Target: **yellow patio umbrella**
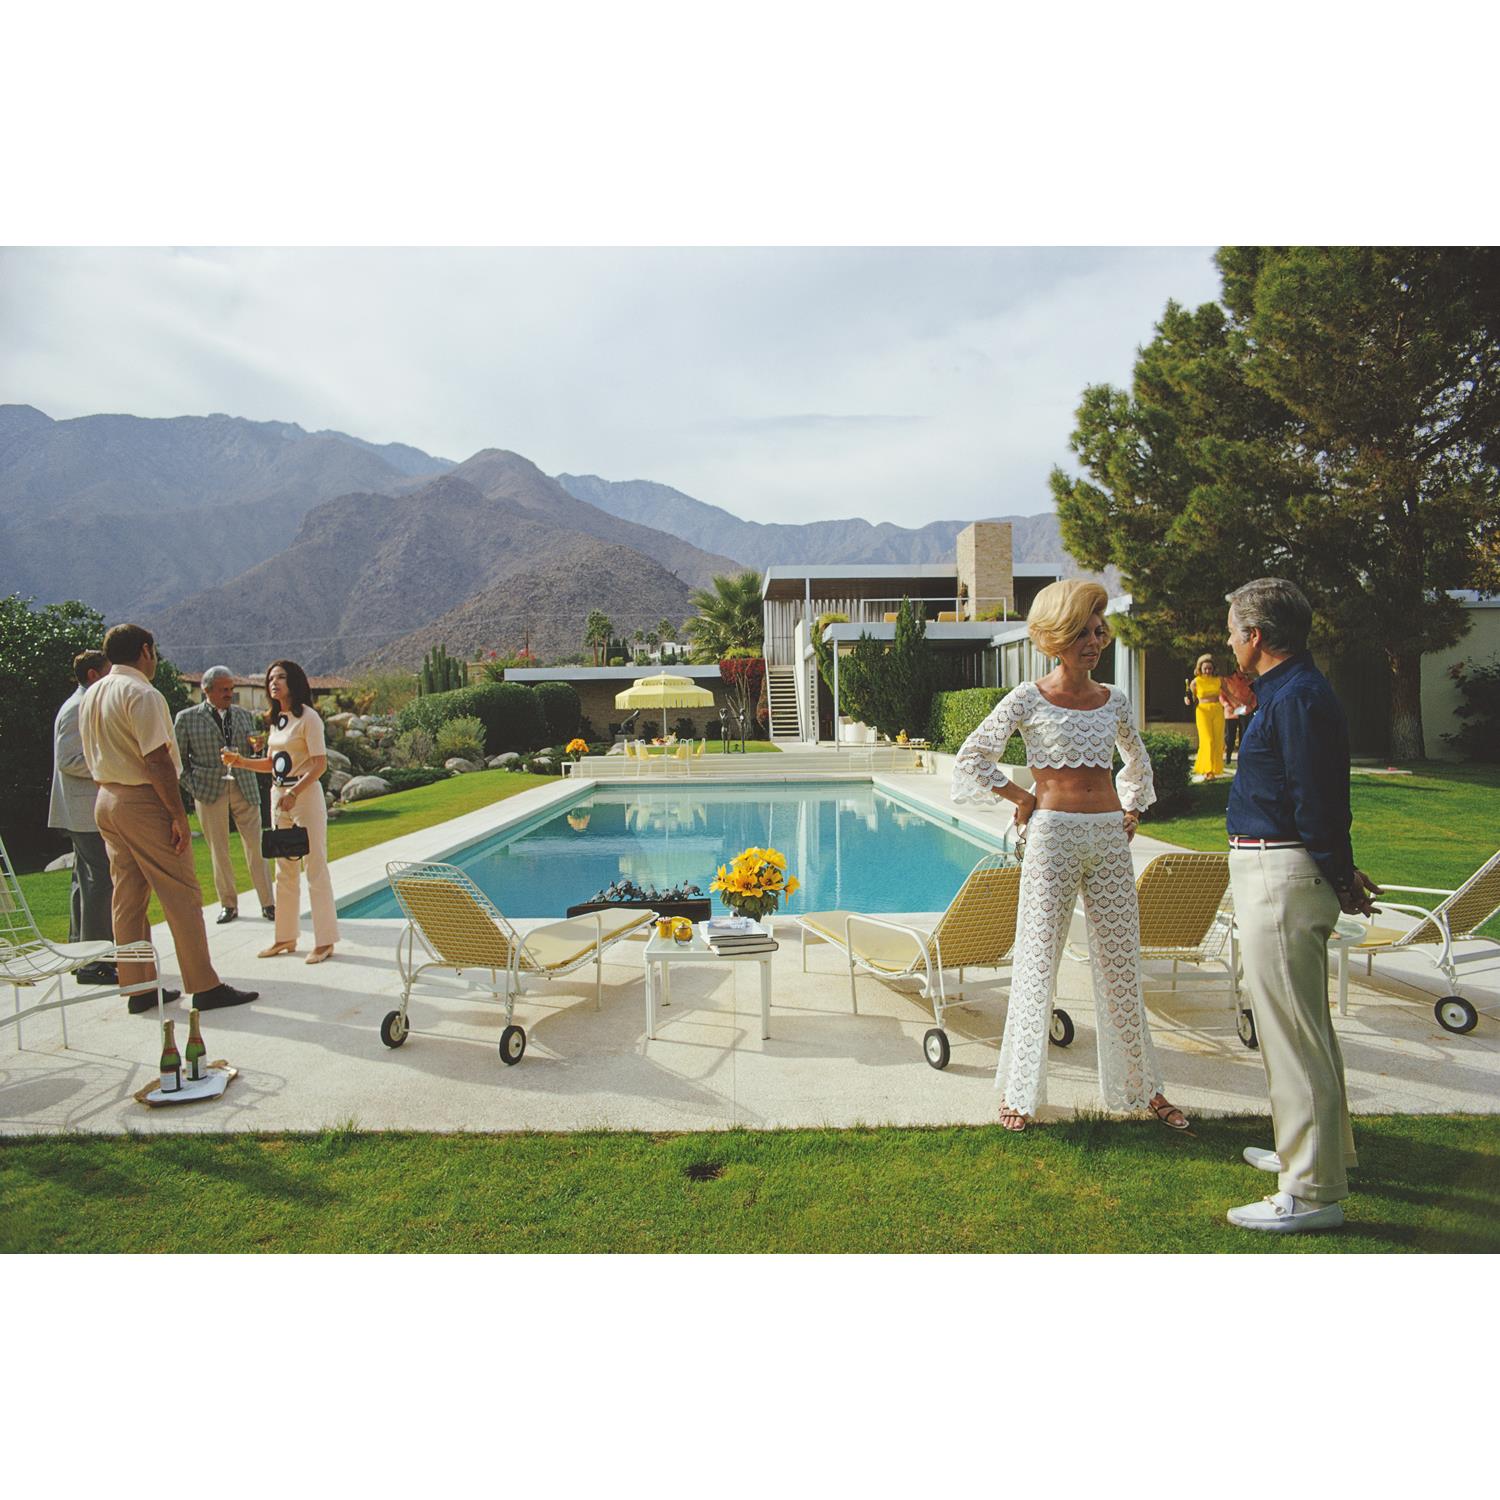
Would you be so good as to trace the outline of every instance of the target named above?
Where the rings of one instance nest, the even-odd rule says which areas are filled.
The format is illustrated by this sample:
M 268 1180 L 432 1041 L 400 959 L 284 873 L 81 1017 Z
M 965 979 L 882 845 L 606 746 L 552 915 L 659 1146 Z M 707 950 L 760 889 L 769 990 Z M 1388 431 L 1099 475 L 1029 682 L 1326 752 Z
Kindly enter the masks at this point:
M 714 694 L 710 691 L 699 687 L 688 677 L 664 673 L 659 673 L 636 680 L 630 688 L 616 695 L 615 708 L 625 710 L 662 710 L 662 736 L 666 736 L 666 710 L 672 709 L 714 707 Z

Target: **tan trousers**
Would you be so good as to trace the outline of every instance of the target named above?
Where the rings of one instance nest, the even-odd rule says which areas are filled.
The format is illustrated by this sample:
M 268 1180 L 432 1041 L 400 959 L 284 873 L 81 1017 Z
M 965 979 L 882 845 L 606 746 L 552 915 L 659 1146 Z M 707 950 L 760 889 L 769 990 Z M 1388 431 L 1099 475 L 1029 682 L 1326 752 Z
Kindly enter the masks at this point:
M 151 894 L 157 895 L 171 932 L 184 988 L 194 994 L 215 988 L 221 981 L 211 961 L 203 915 L 203 895 L 197 879 L 191 847 L 174 854 L 170 841 L 170 818 L 152 785 L 132 786 L 102 783 L 95 806 L 96 823 L 109 852 L 112 883 L 112 919 L 114 940 L 118 945 L 149 939 L 148 907 Z M 121 986 L 150 982 L 156 978 L 149 964 L 118 964 Z
M 1321 1204 L 1348 1197 L 1347 1168 L 1357 1164 L 1347 1102 L 1344 1067 L 1329 1008 L 1327 944 L 1340 912 L 1337 896 L 1304 849 L 1234 850 L 1229 855 L 1230 877 L 1248 1000 L 1253 1009 L 1270 1098 L 1281 1189 Z
M 275 897 L 275 938 L 278 943 L 296 941 L 299 935 L 300 877 L 305 863 L 313 926 L 314 947 L 333 945 L 339 936 L 327 856 L 327 811 L 321 786 L 313 783 L 299 793 L 289 818 L 280 809 L 281 790 L 272 788 L 273 821 L 276 827 L 299 826 L 308 829 L 309 853 L 305 860 L 282 859 L 277 861 Z
M 272 905 L 271 881 L 260 852 L 261 822 L 259 808 L 246 799 L 236 782 L 226 782 L 223 795 L 211 803 L 197 798 L 198 819 L 211 852 L 216 893 L 221 905 L 231 910 L 237 910 L 238 898 L 229 842 L 229 822 L 231 814 L 240 836 L 246 862 L 255 891 L 263 908 Z

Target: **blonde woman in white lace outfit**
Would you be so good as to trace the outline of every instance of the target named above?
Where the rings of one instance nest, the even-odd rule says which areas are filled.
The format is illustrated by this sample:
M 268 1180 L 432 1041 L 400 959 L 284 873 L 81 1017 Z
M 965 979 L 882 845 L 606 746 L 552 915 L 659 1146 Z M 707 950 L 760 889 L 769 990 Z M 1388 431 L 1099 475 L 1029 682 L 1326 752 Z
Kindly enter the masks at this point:
M 1023 683 L 1007 695 L 960 749 L 953 779 L 954 800 L 992 804 L 997 795 L 1012 803 L 1024 853 L 1009 1005 L 997 1073 L 1003 1126 L 1019 1132 L 1045 1100 L 1046 1052 L 1057 974 L 1076 898 L 1081 888 L 1086 912 L 1097 1025 L 1100 1089 L 1107 1107 L 1148 1110 L 1170 1128 L 1186 1129 L 1189 1121 L 1162 1095 L 1160 1074 L 1146 1021 L 1140 983 L 1138 906 L 1129 846 L 1142 811 L 1155 800 L 1151 765 L 1124 692 L 1092 681 L 1091 674 L 1110 638 L 1104 617 L 1108 594 L 1098 584 L 1064 579 L 1041 590 L 1028 613 L 1028 633 L 1038 649 L 1057 660 L 1055 669 L 1035 683 Z M 1015 731 L 1023 735 L 1036 792 L 1017 788 L 1001 769 L 1001 757 Z M 1109 778 L 1116 744 L 1125 762 L 1115 785 Z

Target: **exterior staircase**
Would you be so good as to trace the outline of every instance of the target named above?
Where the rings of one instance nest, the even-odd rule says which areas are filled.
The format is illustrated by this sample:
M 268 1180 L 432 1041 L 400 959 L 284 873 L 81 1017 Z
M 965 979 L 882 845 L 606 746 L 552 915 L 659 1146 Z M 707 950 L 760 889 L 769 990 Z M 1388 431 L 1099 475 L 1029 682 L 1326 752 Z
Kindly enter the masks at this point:
M 791 666 L 774 666 L 768 664 L 766 676 L 770 721 L 769 728 L 771 741 L 786 741 L 799 742 L 802 738 L 797 705 L 795 668 Z

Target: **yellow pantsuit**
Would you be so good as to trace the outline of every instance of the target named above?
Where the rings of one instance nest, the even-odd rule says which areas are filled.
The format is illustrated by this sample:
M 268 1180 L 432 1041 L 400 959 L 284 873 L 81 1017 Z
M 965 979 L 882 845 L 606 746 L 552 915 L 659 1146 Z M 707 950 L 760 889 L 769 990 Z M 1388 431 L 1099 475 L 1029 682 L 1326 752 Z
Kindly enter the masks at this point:
M 1195 774 L 1212 777 L 1223 773 L 1225 761 L 1225 728 L 1224 711 L 1220 701 L 1221 679 L 1217 676 L 1208 676 L 1199 674 L 1192 679 L 1192 691 L 1196 704 L 1197 754 L 1193 770 Z

